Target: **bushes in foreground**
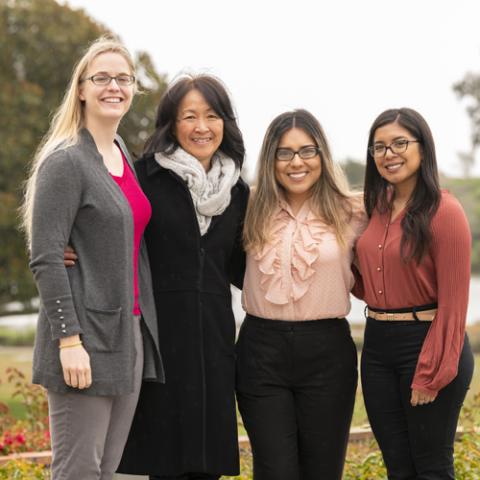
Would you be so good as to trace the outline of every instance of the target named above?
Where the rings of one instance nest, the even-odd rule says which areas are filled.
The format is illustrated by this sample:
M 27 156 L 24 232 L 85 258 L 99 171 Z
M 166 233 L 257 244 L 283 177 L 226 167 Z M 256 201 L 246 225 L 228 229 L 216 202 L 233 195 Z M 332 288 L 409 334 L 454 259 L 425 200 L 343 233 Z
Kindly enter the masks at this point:
M 11 368 L 7 370 L 9 382 L 15 386 L 14 397 L 18 398 L 26 407 L 26 418 L 21 420 L 15 419 L 10 413 L 6 405 L 0 403 L 0 455 L 33 451 L 50 450 L 50 439 L 48 427 L 48 413 L 46 397 L 42 388 L 29 384 L 20 371 Z M 477 413 L 480 408 L 480 393 L 462 410 L 461 423 L 465 431 L 455 446 L 455 467 L 457 480 L 480 480 L 480 423 Z M 349 445 L 343 480 L 387 480 L 386 473 L 381 454 L 375 441 L 353 443 Z M 0 466 L 0 480 L 46 480 L 50 478 L 49 469 L 37 464 L 17 459 Z M 233 480 L 252 480 L 252 461 L 250 449 L 241 448 L 241 475 L 237 477 L 227 477 Z

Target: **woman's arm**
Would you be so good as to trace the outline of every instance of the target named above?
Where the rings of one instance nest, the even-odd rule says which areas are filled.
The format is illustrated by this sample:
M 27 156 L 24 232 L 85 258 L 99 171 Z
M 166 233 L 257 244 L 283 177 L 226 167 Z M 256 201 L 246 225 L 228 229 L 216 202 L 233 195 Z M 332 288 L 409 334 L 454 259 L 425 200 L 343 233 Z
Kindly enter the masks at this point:
M 434 398 L 438 392 L 452 381 L 457 374 L 459 358 L 463 347 L 470 280 L 471 235 L 467 219 L 461 206 L 456 199 L 449 195 L 443 197 L 441 205 L 432 223 L 432 242 L 431 253 L 435 264 L 438 298 L 438 308 L 436 317 L 433 322 L 426 337 L 418 360 L 415 374 L 412 384 L 413 390 Z
M 60 347 L 60 357 L 66 383 L 73 387 L 85 388 L 91 384 L 91 375 L 89 358 L 80 341 L 81 327 L 76 314 L 69 280 L 64 263 L 64 250 L 68 243 L 72 227 L 81 202 L 81 194 L 80 179 L 66 151 L 60 151 L 47 158 L 39 169 L 35 189 L 32 222 L 31 255 L 30 267 L 33 272 L 43 307 L 50 324 L 52 340 Z
M 230 262 L 229 274 L 230 276 L 230 282 L 238 288 L 242 290 L 246 264 L 246 256 L 243 244 L 243 231 L 244 221 L 249 195 L 248 185 L 245 192 L 241 192 L 242 196 L 242 217 L 237 227 L 236 235 Z

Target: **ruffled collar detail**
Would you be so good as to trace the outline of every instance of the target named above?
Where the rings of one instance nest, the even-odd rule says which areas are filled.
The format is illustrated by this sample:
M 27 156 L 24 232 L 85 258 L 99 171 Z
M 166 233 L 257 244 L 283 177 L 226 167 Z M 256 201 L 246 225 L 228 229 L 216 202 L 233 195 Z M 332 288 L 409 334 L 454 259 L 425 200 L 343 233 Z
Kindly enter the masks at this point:
M 307 201 L 295 217 L 292 212 L 290 207 L 286 201 L 280 199 L 278 207 L 273 216 L 272 229 L 270 241 L 258 252 L 254 256 L 261 274 L 261 286 L 265 293 L 265 299 L 273 304 L 282 305 L 297 301 L 303 297 L 308 290 L 313 278 L 315 271 L 312 266 L 319 256 L 319 244 L 322 240 L 322 235 L 331 231 L 323 221 L 313 214 Z

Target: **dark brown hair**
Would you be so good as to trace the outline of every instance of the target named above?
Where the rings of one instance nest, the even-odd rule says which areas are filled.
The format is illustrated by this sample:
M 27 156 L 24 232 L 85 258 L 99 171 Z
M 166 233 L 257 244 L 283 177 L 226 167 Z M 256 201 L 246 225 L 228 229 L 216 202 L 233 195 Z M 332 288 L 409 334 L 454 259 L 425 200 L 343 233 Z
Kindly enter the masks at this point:
M 401 241 L 401 254 L 405 261 L 413 259 L 419 263 L 428 250 L 431 242 L 431 221 L 438 208 L 441 196 L 434 141 L 430 128 L 424 118 L 415 110 L 407 108 L 386 110 L 377 117 L 371 127 L 368 141 L 364 191 L 364 197 L 366 212 L 370 218 L 375 207 L 381 212 L 384 212 L 391 208 L 393 200 L 389 183 L 379 174 L 375 161 L 368 148 L 373 145 L 376 130 L 388 124 L 396 123 L 410 132 L 413 137 L 419 142 L 421 154 L 421 161 L 415 188 L 406 206 L 406 213 L 401 223 L 403 233 Z
M 203 96 L 208 104 L 224 121 L 224 129 L 222 142 L 219 148 L 222 152 L 233 159 L 239 168 L 243 165 L 245 154 L 245 149 L 242 135 L 237 123 L 232 104 L 226 89 L 220 80 L 211 75 L 202 74 L 184 76 L 172 83 L 161 98 L 158 108 L 154 132 L 146 142 L 143 153 L 151 153 L 160 152 L 168 155 L 174 152 L 179 146 L 175 133 L 175 128 L 179 105 L 186 94 L 193 90 L 198 90 Z

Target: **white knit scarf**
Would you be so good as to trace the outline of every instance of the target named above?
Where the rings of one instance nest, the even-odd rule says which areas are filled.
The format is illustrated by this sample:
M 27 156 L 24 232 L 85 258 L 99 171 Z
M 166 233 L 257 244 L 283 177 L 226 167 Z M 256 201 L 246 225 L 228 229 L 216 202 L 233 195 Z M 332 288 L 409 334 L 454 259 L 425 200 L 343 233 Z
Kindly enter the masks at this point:
M 161 153 L 155 153 L 155 159 L 161 166 L 174 172 L 186 182 L 194 204 L 201 235 L 207 233 L 212 217 L 222 214 L 229 204 L 231 199 L 231 189 L 237 182 L 240 175 L 240 170 L 232 159 L 218 150 L 211 159 L 211 168 L 207 173 L 201 163 L 194 157 L 179 147 L 173 153 L 167 156 Z

